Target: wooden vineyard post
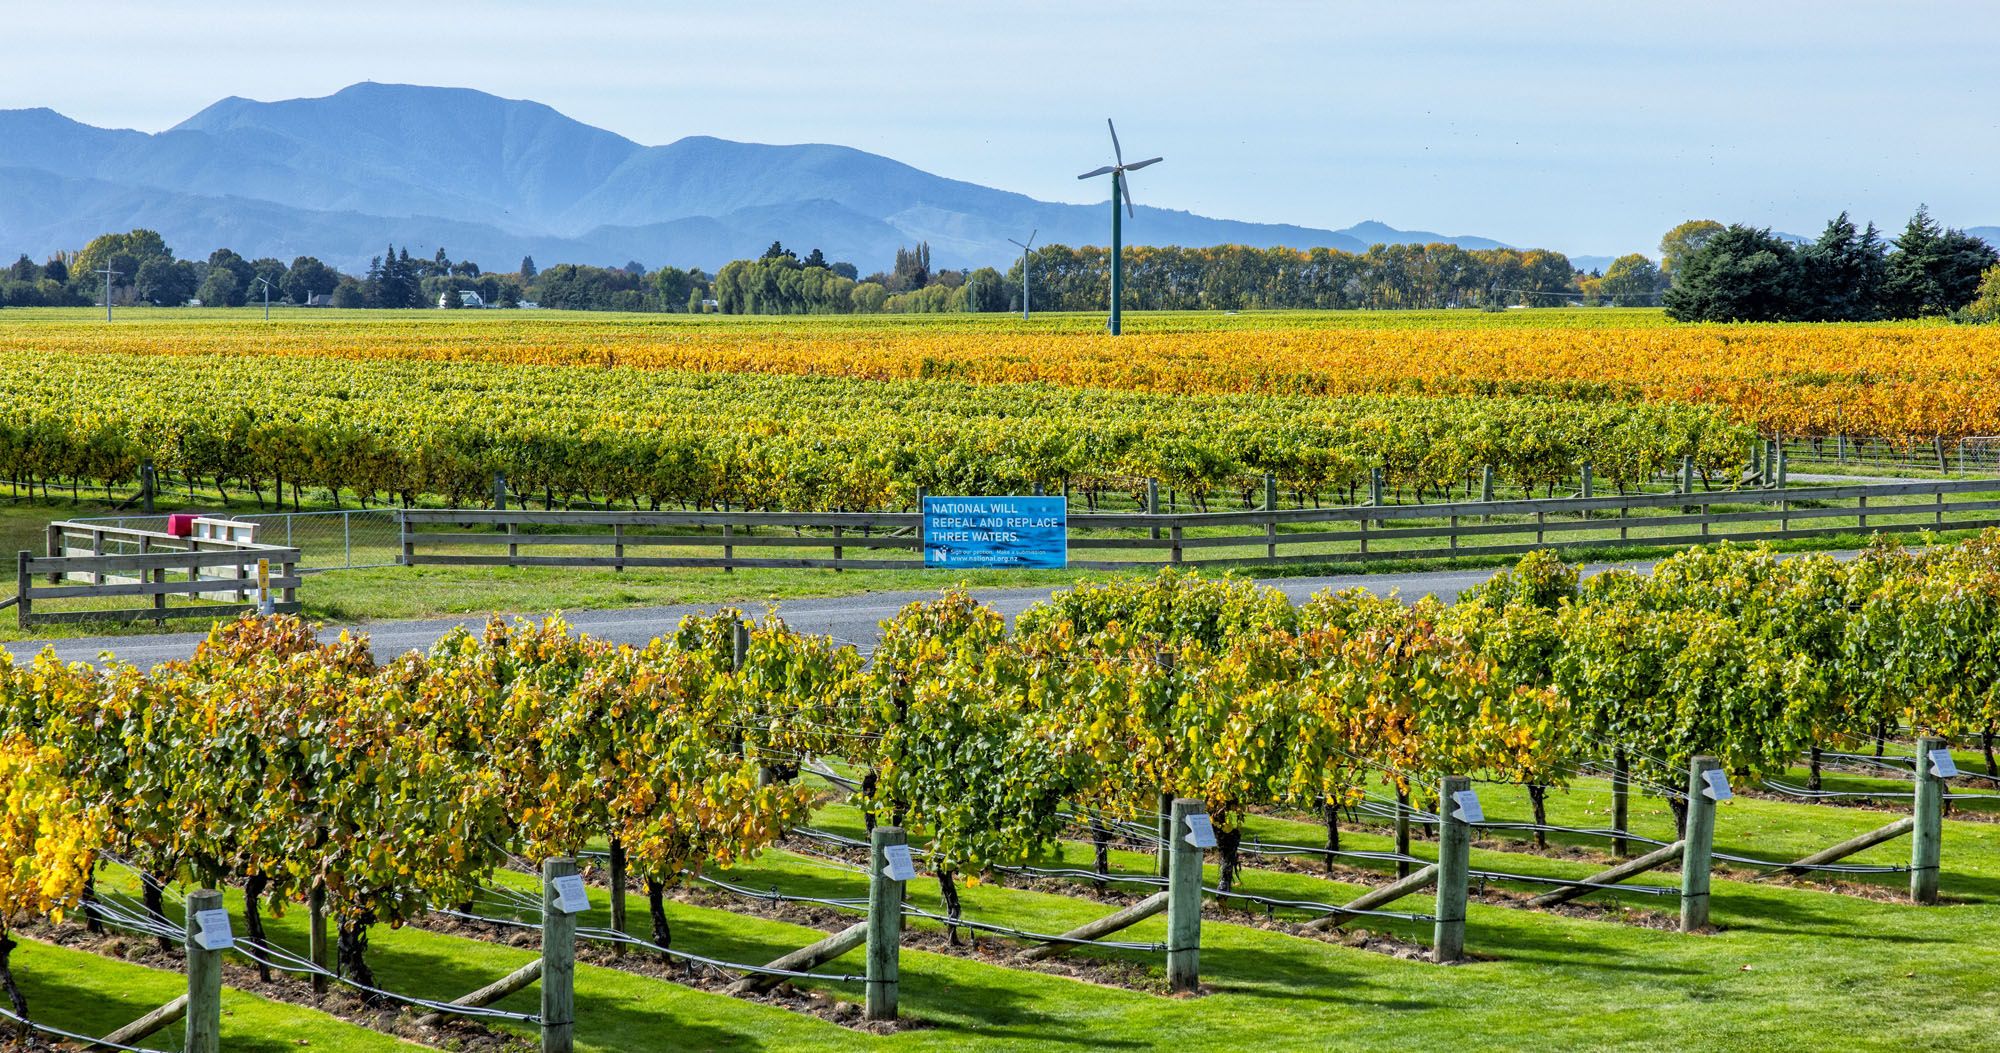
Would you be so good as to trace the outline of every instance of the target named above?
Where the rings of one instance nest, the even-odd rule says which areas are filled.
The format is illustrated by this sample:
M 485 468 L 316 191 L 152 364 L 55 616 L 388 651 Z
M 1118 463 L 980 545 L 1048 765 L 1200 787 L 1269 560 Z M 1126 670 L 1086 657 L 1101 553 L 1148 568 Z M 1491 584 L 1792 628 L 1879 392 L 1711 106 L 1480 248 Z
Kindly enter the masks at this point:
M 890 876 L 889 847 L 906 845 L 905 831 L 901 827 L 877 826 L 870 833 L 869 907 L 866 949 L 866 977 L 864 1019 L 871 1021 L 895 1020 L 898 1012 L 899 956 L 905 881 Z
M 1265 522 L 1266 552 L 1267 558 L 1275 559 L 1277 555 L 1277 523 L 1275 515 L 1278 505 L 1278 488 L 1275 473 L 1266 472 L 1264 476 L 1263 510 L 1272 516 Z
M 1157 479 L 1147 478 L 1146 483 L 1145 513 L 1149 516 L 1156 516 L 1160 515 L 1159 488 Z M 1161 539 L 1162 535 L 1159 526 L 1153 525 L 1150 532 L 1151 539 L 1157 541 Z
M 328 989 L 328 980 L 324 970 L 330 969 L 327 941 L 326 899 L 324 885 L 316 880 L 309 893 L 308 906 L 308 957 L 317 968 L 312 977 L 312 986 L 315 996 L 324 996 Z
M 1686 932 L 1706 927 L 1709 921 L 1712 850 L 1715 816 L 1715 801 L 1709 794 L 1710 785 L 1706 772 L 1721 769 L 1720 762 L 1713 756 L 1695 756 L 1690 762 L 1687 786 L 1687 806 L 1681 881 L 1681 931 Z
M 1170 873 L 1174 826 L 1172 813 L 1174 797 L 1163 789 L 1157 796 L 1155 821 L 1158 840 L 1157 875 L 1166 878 Z M 1176 667 L 1177 653 L 1170 649 L 1162 648 L 1158 654 L 1160 672 L 1168 681 L 1168 690 L 1171 691 L 1171 682 Z
M 1612 841 L 1613 853 L 1618 859 L 1629 856 L 1629 842 L 1625 835 L 1629 821 L 1630 761 L 1621 747 L 1614 753 L 1612 783 L 1613 817 L 1612 825 L 1616 833 Z
M 610 838 L 608 846 L 608 875 L 610 887 L 609 913 L 611 927 L 621 934 L 627 931 L 627 910 L 626 899 L 628 879 L 627 856 L 622 838 L 614 836 Z M 625 945 L 621 942 L 613 944 L 613 955 L 622 955 Z
M 1411 818 L 1407 792 L 1399 790 L 1396 796 L 1398 810 L 1394 826 L 1395 838 L 1395 852 L 1398 857 L 1396 864 L 1398 878 L 1408 878 L 1411 873 L 1411 864 L 1409 859 L 1411 843 Z
M 1585 460 L 1580 463 L 1580 474 L 1581 480 L 1580 497 L 1587 500 L 1594 498 L 1594 487 L 1593 468 L 1590 461 Z M 1590 519 L 1590 512 L 1585 509 L 1581 514 L 1582 519 Z
M 1370 488 L 1370 505 L 1380 508 L 1384 502 L 1385 473 L 1381 467 L 1370 468 L 1369 484 Z
M 223 950 L 205 948 L 201 939 L 203 913 L 223 910 L 223 896 L 217 890 L 201 889 L 188 895 L 185 908 L 186 966 L 188 989 L 185 1022 L 184 1049 L 189 1053 L 219 1053 L 220 1003 Z
M 578 872 L 575 862 L 564 857 L 544 860 L 543 872 L 542 947 L 540 986 L 541 1053 L 572 1053 L 574 1046 L 574 963 L 577 916 L 560 908 L 557 879 L 576 876 Z
M 1463 776 L 1447 776 L 1442 781 L 1439 808 L 1439 835 L 1433 958 L 1438 963 L 1456 962 L 1463 958 L 1468 888 L 1469 853 L 1471 837 L 1470 826 L 1457 801 L 1456 795 L 1470 790 L 1470 779 Z
M 1491 465 L 1482 467 L 1481 480 L 1481 492 L 1480 501 L 1489 502 L 1493 501 L 1494 483 L 1494 471 Z
M 1919 738 L 1916 761 L 1910 890 L 1911 901 L 1918 904 L 1935 904 L 1938 900 L 1939 870 L 1941 852 L 1942 808 L 1945 783 L 1934 764 L 1931 754 L 1948 748 L 1943 739 L 1932 737 Z
M 1199 951 L 1201 928 L 1203 851 L 1188 838 L 1193 829 L 1189 822 L 1189 816 L 1207 816 L 1202 801 L 1181 798 L 1173 800 L 1171 833 L 1168 907 L 1167 974 L 1170 991 L 1177 994 L 1194 992 L 1199 987 Z
M 17 585 L 16 602 L 18 627 L 25 629 L 30 626 L 32 618 L 32 609 L 31 590 L 34 584 L 28 569 L 33 555 L 31 551 L 23 550 L 18 552 L 17 565 Z

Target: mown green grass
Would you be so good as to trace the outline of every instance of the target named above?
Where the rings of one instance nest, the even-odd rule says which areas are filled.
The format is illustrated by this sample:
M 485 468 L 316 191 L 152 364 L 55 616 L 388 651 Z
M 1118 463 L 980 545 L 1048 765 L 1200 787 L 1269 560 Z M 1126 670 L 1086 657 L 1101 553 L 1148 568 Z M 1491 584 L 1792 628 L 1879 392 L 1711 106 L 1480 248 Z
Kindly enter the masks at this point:
M 1469 964 L 1447 968 L 1252 926 L 1253 915 L 1210 909 L 1202 940 L 1203 997 L 1182 999 L 913 950 L 903 956 L 903 1007 L 918 1029 L 872 1037 L 780 1008 L 752 1004 L 609 968 L 578 968 L 578 1046 L 587 1050 L 822 1049 L 1666 1049 L 1696 1044 L 1718 1050 L 1983 1048 L 2000 1022 L 2000 977 L 1984 961 L 2000 927 L 2000 823 L 1949 820 L 1944 838 L 1944 905 L 1925 908 L 1724 870 L 1714 886 L 1715 934 L 1688 935 L 1625 923 L 1616 913 L 1576 918 L 1476 902 L 1468 914 Z M 408 928 L 375 931 L 370 957 L 387 986 L 435 998 L 458 995 L 528 959 L 530 951 Z M 1791 859 L 1895 818 L 1880 811 L 1741 798 L 1719 809 L 1717 849 Z M 673 903 L 674 946 L 731 960 L 763 961 L 816 938 L 816 931 L 735 912 Z M 967 917 L 1056 932 L 1110 909 L 1087 898 L 1007 887 L 1002 879 L 963 889 Z M 846 866 L 795 852 L 775 851 L 726 875 L 736 883 L 794 894 L 856 895 L 866 880 Z M 1582 878 L 1602 863 L 1529 854 L 1508 837 L 1484 836 L 1473 868 Z M 1308 874 L 1253 867 L 1239 887 L 1268 896 L 1338 902 L 1361 887 Z M 1585 781 L 1550 798 L 1553 823 L 1602 826 L 1611 807 L 1604 783 Z M 1260 816 L 1250 826 L 1254 836 L 1317 845 L 1323 832 L 1314 824 Z M 1639 833 L 1671 838 L 1671 816 L 1658 798 L 1635 798 L 1632 825 Z M 1521 819 L 1529 813 L 1519 788 L 1481 786 L 1490 818 Z M 858 814 L 830 805 L 815 820 L 823 829 L 858 832 Z M 1673 913 L 1674 898 L 1596 895 L 1590 898 Z M 1907 862 L 1906 839 L 1868 851 L 1857 862 Z M 1363 925 L 1426 943 L 1428 925 L 1370 921 Z M 1347 848 L 1386 848 L 1385 830 L 1345 830 Z M 273 924 L 277 939 L 301 947 L 300 911 Z M 910 884 L 912 901 L 937 910 L 936 884 L 926 878 Z M 83 1010 L 58 994 L 41 1002 L 53 1021 Z M 1125 934 L 1133 940 L 1162 940 L 1165 923 L 1153 918 Z M 1145 873 L 1151 857 L 1120 850 L 1114 869 Z M 1044 858 L 1084 864 L 1088 846 L 1067 843 Z M 1159 966 L 1157 956 L 1081 952 Z M 1635 879 L 1636 883 L 1675 885 L 1671 870 Z M 1853 879 L 1894 890 L 1906 876 Z M 633 925 L 643 931 L 644 900 L 629 900 Z M 826 970 L 859 971 L 858 951 Z M 1421 895 L 1397 905 L 1415 913 L 1429 910 Z M 602 889 L 588 923 L 605 924 Z M 507 874 L 507 883 L 532 889 L 529 874 Z M 507 1006 L 533 1011 L 532 991 Z M 841 998 L 859 998 L 849 985 L 833 987 Z
M 92 1037 L 107 1034 L 186 991 L 185 976 L 103 957 L 91 953 L 24 939 L 12 955 L 12 964 L 29 1004 L 31 1019 Z M 224 1047 L 234 1053 L 274 1053 L 306 1049 L 360 1052 L 417 1050 L 421 1047 L 310 1009 L 277 1002 L 225 987 L 222 998 L 222 1032 Z M 181 1049 L 182 1024 L 174 1024 L 142 1044 L 148 1049 Z M 0 1036 L 12 1035 L 12 1023 L 0 1023 Z

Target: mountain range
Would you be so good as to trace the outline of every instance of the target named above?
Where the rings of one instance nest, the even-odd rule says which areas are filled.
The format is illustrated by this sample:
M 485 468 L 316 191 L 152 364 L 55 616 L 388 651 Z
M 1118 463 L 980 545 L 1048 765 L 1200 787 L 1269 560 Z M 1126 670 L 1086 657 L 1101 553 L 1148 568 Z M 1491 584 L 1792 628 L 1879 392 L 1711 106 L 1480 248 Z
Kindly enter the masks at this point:
M 650 147 L 567 117 L 546 105 L 471 90 L 368 82 L 323 97 L 270 102 L 228 97 L 159 134 L 93 127 L 47 109 L 0 110 L 0 251 L 36 256 L 79 247 L 99 233 L 154 228 L 185 256 L 227 245 L 248 257 L 312 255 L 355 272 L 392 242 L 426 257 L 442 246 L 452 256 L 508 271 L 525 254 L 540 261 L 716 267 L 729 260 L 758 254 L 774 240 L 851 261 L 865 271 L 888 266 L 898 247 L 929 242 L 934 266 L 1007 265 L 1017 253 L 1008 240 L 1038 229 L 1043 243 L 1102 244 L 1106 233 L 1103 206 L 1056 203 L 931 174 L 883 156 L 832 144 L 765 145 L 698 136 Z M 1375 244 L 1450 242 L 1468 248 L 1502 247 L 1493 239 L 1397 229 L 1372 220 L 1339 230 L 1235 221 L 1140 205 L 1128 240 L 1147 244 L 1327 247 L 1360 252 Z M 1581 269 L 1602 268 L 1609 257 L 1571 256 Z
M 650 147 L 567 117 L 547 106 L 471 90 L 368 82 L 325 97 L 271 102 L 228 97 L 159 134 L 93 127 L 47 109 L 0 110 L 0 251 L 36 256 L 79 247 L 97 234 L 148 226 L 188 256 L 226 245 L 250 257 L 312 255 L 353 271 L 392 242 L 427 256 L 442 246 L 453 256 L 508 270 L 524 254 L 543 261 L 716 267 L 731 259 L 759 254 L 773 239 L 872 269 L 887 266 L 898 247 L 929 242 L 935 266 L 1006 265 L 1017 252 L 1006 240 L 1039 228 L 1041 241 L 1099 245 L 1105 238 L 1103 206 L 1060 204 L 930 174 L 882 156 L 836 145 L 765 145 L 698 136 Z M 1324 246 L 1359 252 L 1376 243 L 1450 241 L 1468 248 L 1498 247 L 1493 239 L 1399 230 L 1371 221 L 1342 230 L 1232 221 L 1142 205 L 1129 228 L 1138 243 Z

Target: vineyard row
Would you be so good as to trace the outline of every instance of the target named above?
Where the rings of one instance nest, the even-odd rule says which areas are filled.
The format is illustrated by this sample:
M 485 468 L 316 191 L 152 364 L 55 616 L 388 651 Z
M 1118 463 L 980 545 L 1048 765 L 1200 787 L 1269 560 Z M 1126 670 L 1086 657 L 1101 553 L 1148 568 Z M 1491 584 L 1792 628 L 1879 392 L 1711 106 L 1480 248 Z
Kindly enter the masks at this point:
M 264 328 L 176 318 L 107 331 L 100 325 L 42 319 L 0 326 L 0 345 L 50 356 L 105 353 L 216 358 L 415 362 L 741 373 L 873 380 L 949 380 L 991 385 L 1042 384 L 1163 394 L 1513 396 L 1707 403 L 1727 407 L 1732 419 L 1769 434 L 1878 436 L 1925 441 L 2000 434 L 2000 410 L 1994 402 L 2000 335 L 1989 327 L 1902 323 L 1808 326 L 1784 324 L 1662 325 L 1659 314 L 1572 312 L 1528 318 L 1457 312 L 1392 312 L 1385 314 L 1188 315 L 1155 317 L 1113 341 L 1091 320 L 866 319 L 696 320 L 504 317 L 443 324 L 432 318 L 292 320 Z
M 33 487 L 130 484 L 147 461 L 164 473 L 263 494 L 310 486 L 384 500 L 432 495 L 454 504 L 485 500 L 497 472 L 518 492 L 557 500 L 788 511 L 906 508 L 918 490 L 939 493 L 1103 492 L 1148 477 L 1198 504 L 1267 472 L 1295 495 L 1353 495 L 1379 467 L 1391 486 L 1437 495 L 1493 469 L 1503 484 L 1527 490 L 1555 486 L 1588 460 L 1602 486 L 1623 488 L 1676 470 L 1687 456 L 1712 478 L 1729 478 L 1749 459 L 1754 436 L 1717 408 L 1697 405 L 1520 398 L 1181 396 L 927 381 L 874 382 L 833 378 L 323 359 L 125 356 L 0 351 L 0 476 Z
M 243 883 L 251 939 L 261 936 L 259 904 L 320 895 L 338 926 L 342 969 L 365 984 L 367 929 L 468 900 L 512 854 L 573 857 L 601 839 L 650 895 L 654 942 L 670 942 L 662 894 L 689 874 L 746 859 L 804 820 L 818 799 L 796 776 L 811 758 L 838 757 L 863 774 L 854 801 L 906 829 L 931 863 L 955 915 L 954 876 L 1020 863 L 1069 828 L 1073 809 L 1117 821 L 1154 813 L 1162 795 L 1200 800 L 1215 820 L 1227 890 L 1250 809 L 1349 804 L 1384 777 L 1419 806 L 1445 773 L 1527 784 L 1534 800 L 1607 761 L 1640 786 L 1674 787 L 1692 756 L 1713 756 L 1734 776 L 1753 779 L 1899 724 L 1950 735 L 1990 734 L 2000 673 L 2000 532 L 1914 552 L 1881 545 L 1852 562 L 1721 547 L 1666 559 L 1652 576 L 1610 573 L 1584 581 L 1547 554 L 1531 557 L 1450 605 L 1327 592 L 1298 607 L 1256 584 L 1169 573 L 1147 581 L 1079 587 L 1007 621 L 960 592 L 910 606 L 888 622 L 872 656 L 793 632 L 773 617 L 745 632 L 735 612 L 696 618 L 642 649 L 575 636 L 559 621 L 452 632 L 429 650 L 378 663 L 359 638 L 322 643 L 294 618 L 249 619 L 217 628 L 190 659 L 153 668 L 0 662 L 0 778 L 7 782 L 0 898 L 15 917 L 76 905 L 102 849 L 170 882 Z

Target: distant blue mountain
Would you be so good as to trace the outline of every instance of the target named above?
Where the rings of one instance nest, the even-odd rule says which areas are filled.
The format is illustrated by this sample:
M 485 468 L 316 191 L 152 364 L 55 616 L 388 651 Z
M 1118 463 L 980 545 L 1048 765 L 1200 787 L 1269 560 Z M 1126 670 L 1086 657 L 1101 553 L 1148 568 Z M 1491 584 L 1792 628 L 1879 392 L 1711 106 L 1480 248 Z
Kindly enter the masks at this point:
M 392 242 L 428 254 L 438 247 L 495 268 L 511 268 L 520 257 L 616 265 L 629 261 L 710 267 L 760 251 L 775 239 L 871 269 L 888 265 L 897 247 L 927 240 L 937 266 L 1006 265 L 1016 254 L 1007 239 L 1037 228 L 1045 242 L 1100 244 L 1105 236 L 1103 207 L 1053 203 L 928 173 L 882 156 L 832 144 L 762 145 L 699 136 L 650 147 L 574 120 L 545 105 L 465 89 L 362 83 L 322 98 L 264 102 L 227 97 L 158 135 L 88 126 L 46 109 L 0 111 L 0 251 L 37 255 L 80 246 L 98 233 L 141 226 L 159 229 L 185 255 L 225 245 L 251 256 L 311 253 L 352 271 Z M 1339 230 L 1231 221 L 1142 205 L 1126 230 L 1134 244 L 1322 247 L 1362 252 L 1373 244 L 1451 242 L 1471 249 L 1501 246 L 1490 238 L 1401 230 L 1372 220 Z M 1586 269 L 1609 258 L 1577 257 Z

